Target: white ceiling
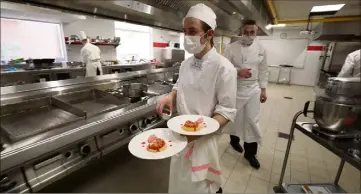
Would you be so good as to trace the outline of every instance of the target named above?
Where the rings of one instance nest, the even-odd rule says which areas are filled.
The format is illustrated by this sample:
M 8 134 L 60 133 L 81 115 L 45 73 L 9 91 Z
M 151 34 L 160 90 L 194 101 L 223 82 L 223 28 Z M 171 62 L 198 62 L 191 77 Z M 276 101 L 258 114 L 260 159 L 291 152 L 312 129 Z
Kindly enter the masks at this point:
M 274 5 L 277 13 L 278 20 L 288 20 L 303 19 L 307 19 L 310 11 L 314 5 L 319 5 L 340 4 L 345 3 L 346 5 L 339 11 L 333 16 L 344 16 L 361 15 L 361 0 L 273 0 Z M 308 23 L 302 23 L 300 24 L 293 24 L 287 25 L 287 28 L 300 29 L 305 29 Z M 312 23 L 312 27 L 317 26 L 317 23 Z M 332 17 L 331 15 L 326 17 Z
M 361 14 L 360 9 L 360 0 L 296 0 L 273 0 L 276 9 L 277 15 L 279 20 L 305 19 L 307 19 L 310 11 L 311 10 L 313 6 L 319 5 L 340 4 L 344 3 L 346 4 L 340 11 L 335 14 L 335 16 L 342 16 L 359 15 Z

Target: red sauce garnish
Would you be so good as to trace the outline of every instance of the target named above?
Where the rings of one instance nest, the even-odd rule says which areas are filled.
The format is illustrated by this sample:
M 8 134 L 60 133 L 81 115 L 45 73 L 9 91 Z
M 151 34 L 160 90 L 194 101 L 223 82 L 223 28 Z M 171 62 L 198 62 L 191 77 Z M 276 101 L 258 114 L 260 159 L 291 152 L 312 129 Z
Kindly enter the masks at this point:
M 170 142 L 171 142 L 171 140 L 167 141 Z
M 145 142 L 141 142 L 141 144 L 145 144 Z
M 143 144 L 142 147 L 145 147 Z

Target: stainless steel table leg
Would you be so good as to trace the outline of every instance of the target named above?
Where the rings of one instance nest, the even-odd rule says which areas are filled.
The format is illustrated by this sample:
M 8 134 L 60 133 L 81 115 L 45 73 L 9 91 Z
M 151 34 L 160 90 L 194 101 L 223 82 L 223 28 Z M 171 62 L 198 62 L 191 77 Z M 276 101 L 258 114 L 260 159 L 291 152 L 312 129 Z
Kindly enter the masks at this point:
M 291 145 L 293 139 L 295 127 L 297 119 L 302 113 L 303 115 L 303 111 L 298 111 L 300 112 L 297 112 L 293 119 L 290 131 L 287 147 L 284 160 L 283 163 L 281 174 L 278 186 L 281 187 L 283 180 L 287 164 L 289 153 L 290 153 Z
M 345 163 L 345 159 L 344 161 L 342 158 L 339 166 L 338 171 L 335 178 L 334 183 L 336 185 L 338 185 L 339 180 Z

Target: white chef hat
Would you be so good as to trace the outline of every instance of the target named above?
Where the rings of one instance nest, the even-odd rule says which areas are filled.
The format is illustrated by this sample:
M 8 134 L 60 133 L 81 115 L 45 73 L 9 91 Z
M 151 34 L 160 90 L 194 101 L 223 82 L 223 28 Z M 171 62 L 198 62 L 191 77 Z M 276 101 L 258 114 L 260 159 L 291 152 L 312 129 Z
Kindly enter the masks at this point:
M 192 17 L 200 20 L 204 22 L 210 26 L 214 31 L 217 26 L 216 23 L 216 15 L 213 10 L 209 7 L 202 3 L 199 3 L 199 4 L 192 6 L 189 10 L 185 18 L 190 17 Z
M 87 37 L 84 31 L 80 31 L 80 39 L 82 40 L 87 39 Z

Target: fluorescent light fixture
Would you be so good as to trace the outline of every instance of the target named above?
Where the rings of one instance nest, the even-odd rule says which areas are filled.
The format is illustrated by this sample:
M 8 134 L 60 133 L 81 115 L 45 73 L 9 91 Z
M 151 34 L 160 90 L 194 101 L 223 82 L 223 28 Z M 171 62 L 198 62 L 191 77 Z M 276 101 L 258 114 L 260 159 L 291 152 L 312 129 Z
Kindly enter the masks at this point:
M 265 28 L 268 30 L 272 28 L 281 28 L 286 26 L 286 24 L 279 24 L 271 25 L 273 24 L 268 24 Z
M 345 4 L 333 4 L 335 5 L 330 5 L 314 6 L 312 7 L 311 12 L 326 12 L 337 11 L 341 9 Z

